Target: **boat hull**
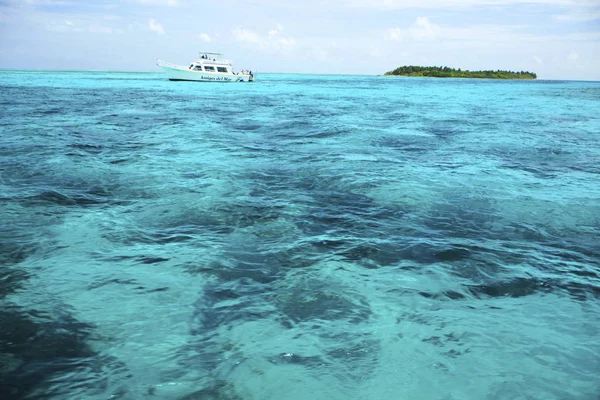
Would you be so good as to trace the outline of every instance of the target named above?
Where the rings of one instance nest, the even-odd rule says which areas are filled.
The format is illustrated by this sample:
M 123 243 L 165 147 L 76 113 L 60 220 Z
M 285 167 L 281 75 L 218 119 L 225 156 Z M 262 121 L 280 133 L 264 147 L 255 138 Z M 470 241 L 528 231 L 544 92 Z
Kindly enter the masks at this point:
M 236 74 L 216 73 L 190 70 L 190 69 L 183 67 L 174 67 L 162 65 L 159 64 L 165 72 L 169 80 L 174 81 L 184 81 L 207 82 L 249 82 L 254 80 L 253 76 L 246 74 L 242 74 L 234 75 Z

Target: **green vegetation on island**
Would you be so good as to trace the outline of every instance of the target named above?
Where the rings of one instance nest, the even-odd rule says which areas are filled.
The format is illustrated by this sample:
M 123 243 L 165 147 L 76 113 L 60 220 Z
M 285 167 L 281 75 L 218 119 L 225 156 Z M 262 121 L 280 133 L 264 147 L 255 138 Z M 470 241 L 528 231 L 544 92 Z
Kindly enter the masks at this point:
M 518 71 L 518 72 L 498 70 L 473 71 L 457 69 L 446 67 L 439 67 L 431 66 L 427 67 L 419 66 L 403 66 L 391 71 L 387 72 L 383 75 L 390 76 L 406 76 L 429 77 L 456 78 L 476 78 L 499 79 L 536 79 L 537 77 L 536 73 L 525 71 Z

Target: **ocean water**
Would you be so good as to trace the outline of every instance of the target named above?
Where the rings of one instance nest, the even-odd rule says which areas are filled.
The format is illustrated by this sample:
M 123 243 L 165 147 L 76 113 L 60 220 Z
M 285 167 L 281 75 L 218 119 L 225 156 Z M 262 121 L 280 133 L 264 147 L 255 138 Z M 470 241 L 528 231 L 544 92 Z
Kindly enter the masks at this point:
M 276 74 L 261 74 L 250 84 L 213 84 L 170 82 L 160 73 L 2 71 L 0 75 L 0 389 L 1 399 L 287 399 L 420 399 L 459 400 L 502 399 L 599 399 L 600 391 L 600 82 L 511 81 Z

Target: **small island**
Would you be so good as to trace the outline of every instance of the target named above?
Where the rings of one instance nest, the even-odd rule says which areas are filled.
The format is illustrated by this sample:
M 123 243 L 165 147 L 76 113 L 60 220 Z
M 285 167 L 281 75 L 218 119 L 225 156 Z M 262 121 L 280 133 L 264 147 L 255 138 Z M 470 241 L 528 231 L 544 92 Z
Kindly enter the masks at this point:
M 422 66 L 402 66 L 392 71 L 386 72 L 385 76 L 439 77 L 444 78 L 475 78 L 498 79 L 535 79 L 538 77 L 534 72 L 522 71 L 515 72 L 511 71 L 495 70 L 473 71 L 457 69 L 446 67 L 440 67 L 430 66 L 426 67 Z

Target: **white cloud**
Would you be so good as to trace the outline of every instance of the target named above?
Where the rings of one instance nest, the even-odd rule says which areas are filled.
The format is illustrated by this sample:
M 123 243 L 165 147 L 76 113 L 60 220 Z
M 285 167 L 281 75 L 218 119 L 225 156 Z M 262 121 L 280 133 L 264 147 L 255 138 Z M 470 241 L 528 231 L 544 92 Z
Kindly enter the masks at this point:
M 600 11 L 588 10 L 576 10 L 569 13 L 557 15 L 555 17 L 556 20 L 566 22 L 582 22 L 595 20 L 600 18 Z
M 533 59 L 538 65 L 542 65 L 543 63 L 542 59 L 540 57 L 536 56 L 534 56 Z
M 270 43 L 273 48 L 282 52 L 287 52 L 293 48 L 295 46 L 296 42 L 294 38 L 278 38 L 276 39 L 271 41 Z
M 250 30 L 245 29 L 241 28 L 236 28 L 233 32 L 234 38 L 236 41 L 248 44 L 260 44 L 261 40 L 258 34 Z
M 416 40 L 422 40 L 433 39 L 440 36 L 441 29 L 438 25 L 431 23 L 427 17 L 418 17 L 413 25 L 409 29 L 413 38 Z
M 268 32 L 269 36 L 273 36 L 281 33 L 284 29 L 284 28 L 281 24 L 277 24 L 275 29 L 269 30 Z
M 87 32 L 97 34 L 119 34 L 124 32 L 120 29 L 100 24 L 99 24 L 93 20 L 85 20 L 74 22 L 68 20 L 64 20 L 59 22 L 52 22 L 47 25 L 46 29 L 53 32 L 70 33 L 74 33 Z
M 296 41 L 293 37 L 281 35 L 284 27 L 278 24 L 276 28 L 268 31 L 266 36 L 261 35 L 251 30 L 242 28 L 237 28 L 232 32 L 235 40 L 246 45 L 262 51 L 270 52 L 287 53 L 296 46 Z
M 157 23 L 154 18 L 151 18 L 149 21 L 148 25 L 149 29 L 156 32 L 161 35 L 165 33 L 165 31 L 161 24 Z
M 205 33 L 201 33 L 199 36 L 200 39 L 205 42 L 210 42 L 212 41 L 211 37 L 207 34 Z
M 527 27 L 522 25 L 486 25 L 482 24 L 458 27 L 444 26 L 443 29 L 438 25 L 433 23 L 426 17 L 418 17 L 408 28 L 399 28 L 401 27 L 390 28 L 380 33 L 386 40 L 395 41 L 399 41 L 403 40 L 407 37 L 411 37 L 417 41 L 430 39 L 434 39 L 442 37 L 442 33 L 445 42 L 461 43 L 465 45 L 490 44 L 490 42 L 499 44 L 504 43 L 510 43 L 515 41 L 524 42 L 537 42 L 546 40 L 542 37 L 524 33 Z
M 522 4 L 538 4 L 543 6 L 582 7 L 592 7 L 597 6 L 597 0 L 485 0 L 438 0 L 434 1 L 412 0 L 345 0 L 343 4 L 349 7 L 355 7 L 375 9 L 404 9 L 415 8 L 442 9 L 457 8 L 506 7 Z
M 27 5 L 32 6 L 60 6 L 75 5 L 76 3 L 70 1 L 50 0 L 26 0 L 23 2 Z
M 93 24 L 88 27 L 88 31 L 92 33 L 110 34 L 113 33 L 113 29 L 109 27 L 101 25 L 95 24 Z
M 567 58 L 567 59 L 571 61 L 575 61 L 579 58 L 578 53 L 573 50 L 569 55 Z
M 389 40 L 400 41 L 402 40 L 402 32 L 400 28 L 396 27 L 397 28 L 391 28 L 386 30 L 384 34 L 385 38 Z
M 80 32 L 84 30 L 81 26 L 76 26 L 73 22 L 66 20 L 62 20 L 64 21 L 56 22 L 50 22 L 46 27 L 47 30 L 55 32 Z
M 178 6 L 181 4 L 179 0 L 136 0 L 137 3 L 153 5 L 166 6 Z

